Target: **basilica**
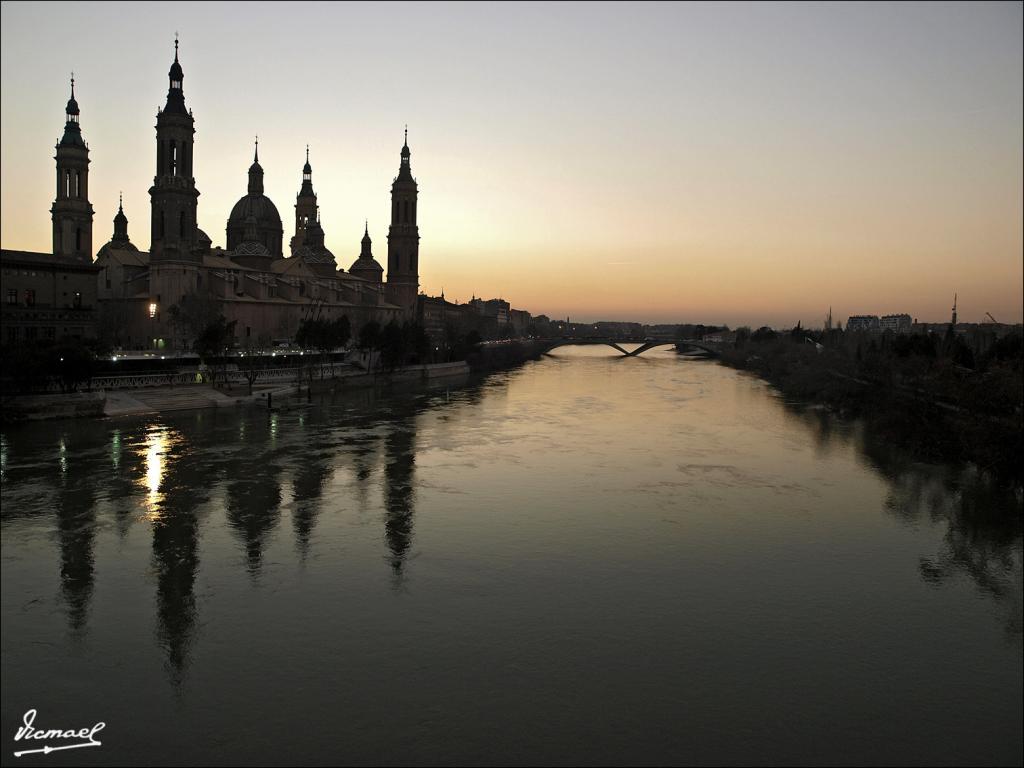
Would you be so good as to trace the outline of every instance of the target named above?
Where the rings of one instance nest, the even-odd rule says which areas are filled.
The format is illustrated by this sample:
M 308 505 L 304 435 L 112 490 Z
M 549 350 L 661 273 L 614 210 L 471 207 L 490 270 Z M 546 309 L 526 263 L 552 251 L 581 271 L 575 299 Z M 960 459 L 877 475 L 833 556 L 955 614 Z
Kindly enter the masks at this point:
M 56 197 L 52 209 L 54 263 L 90 265 L 95 278 L 99 325 L 119 348 L 180 350 L 188 347 L 189 333 L 175 309 L 216 306 L 228 321 L 235 321 L 235 341 L 239 347 L 266 346 L 293 338 L 301 320 L 348 317 L 354 331 L 372 319 L 382 323 L 415 318 L 418 293 L 417 183 L 412 174 L 407 136 L 401 151 L 399 171 L 392 184 L 391 222 L 387 239 L 387 276 L 373 255 L 368 228 L 363 236 L 359 255 L 346 272 L 325 245 L 308 151 L 295 204 L 294 230 L 284 253 L 284 228 L 278 208 L 264 192 L 263 175 L 256 144 L 246 192 L 233 207 L 226 222 L 225 247 L 214 246 L 210 237 L 198 226 L 198 190 L 193 166 L 194 116 L 186 106 L 177 40 L 165 106 L 156 114 L 156 173 L 150 190 L 150 250 L 142 252 L 131 240 L 123 204 L 114 216 L 112 237 L 92 256 L 93 210 L 88 198 L 89 150 L 83 139 L 73 80 L 64 133 L 56 148 Z

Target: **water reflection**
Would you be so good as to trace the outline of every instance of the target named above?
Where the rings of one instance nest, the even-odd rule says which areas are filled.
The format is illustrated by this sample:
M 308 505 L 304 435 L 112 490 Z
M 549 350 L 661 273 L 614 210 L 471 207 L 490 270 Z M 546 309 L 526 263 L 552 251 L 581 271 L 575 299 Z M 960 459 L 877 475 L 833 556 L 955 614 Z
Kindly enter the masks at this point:
M 146 430 L 145 443 L 141 451 L 145 461 L 145 474 L 140 479 L 140 484 L 147 494 L 144 503 L 147 519 L 155 520 L 160 517 L 165 496 L 161 488 L 168 470 L 169 452 L 181 441 L 181 437 L 168 427 L 161 425 L 152 425 Z
M 317 451 L 301 457 L 292 482 L 292 492 L 294 507 L 292 520 L 296 546 L 301 558 L 305 559 L 309 553 L 311 536 L 321 507 L 322 495 L 325 486 L 333 475 L 332 456 L 328 453 Z
M 748 719 L 735 694 L 757 673 L 793 716 L 824 711 L 819 701 L 850 695 L 847 719 L 884 709 L 903 669 L 930 668 L 933 657 L 970 653 L 989 667 L 1021 637 L 1021 500 L 963 468 L 923 465 L 889 447 L 885 439 L 817 410 L 790 406 L 785 413 L 760 385 L 733 392 L 734 373 L 709 366 L 668 368 L 672 361 L 617 361 L 614 384 L 601 367 L 567 360 L 541 362 L 456 392 L 366 391 L 267 410 L 229 409 L 69 428 L 45 425 L 2 435 L 5 619 L 21 623 L 3 639 L 16 693 L 28 695 L 51 659 L 32 643 L 48 628 L 47 604 L 22 598 L 38 581 L 57 601 L 56 624 L 78 638 L 115 604 L 125 627 L 93 627 L 97 654 L 119 659 L 97 684 L 104 697 L 154 671 L 182 698 L 204 696 L 168 716 L 184 727 L 182 711 L 198 711 L 226 733 L 260 717 L 259 703 L 233 711 L 231 697 L 281 691 L 281 710 L 329 712 L 351 691 L 394 686 L 368 704 L 369 717 L 413 732 L 426 705 L 469 721 L 487 695 L 513 705 L 536 684 L 554 698 L 594 681 L 595 707 L 649 709 L 629 725 L 639 735 L 649 722 L 678 724 L 682 695 L 712 735 L 723 706 L 749 733 L 761 726 L 761 712 Z M 841 552 L 880 609 L 895 614 L 911 600 L 921 610 L 908 619 L 905 637 L 936 637 L 927 657 L 884 622 L 865 622 L 845 572 L 830 578 L 829 547 Z M 948 606 L 971 618 L 972 640 L 945 635 L 934 614 Z M 815 679 L 798 679 L 806 655 L 818 660 L 850 657 L 859 679 L 842 679 L 842 663 L 815 666 Z M 960 679 L 944 668 L 933 672 L 936 689 L 952 681 L 965 698 L 993 681 Z M 712 478 L 702 470 L 673 485 L 676 465 L 727 468 Z M 134 698 L 167 713 L 165 685 Z M 242 646 L 258 674 L 237 676 L 234 657 Z M 825 512 L 850 489 L 858 498 L 832 519 Z M 446 678 L 479 681 L 479 688 L 445 689 Z M 663 446 L 644 444 L 661 418 Z M 529 706 L 511 706 L 529 734 Z M 969 700 L 1001 704 L 1006 689 Z M 979 619 L 978 603 L 999 613 Z M 664 690 L 644 666 L 665 675 Z M 440 677 L 422 659 L 439 659 Z M 819 688 L 828 694 L 803 707 Z M 878 561 L 878 573 L 856 565 Z M 762 587 L 772 598 L 756 605 Z M 224 694 L 227 678 L 240 688 Z
M 384 485 L 386 516 L 385 523 L 385 536 L 390 552 L 390 563 L 395 579 L 395 586 L 401 585 L 403 569 L 412 538 L 415 497 L 414 478 L 416 442 L 415 437 L 415 415 L 393 423 L 385 442 L 385 481 Z
M 253 578 L 259 577 L 262 566 L 263 553 L 270 535 L 280 522 L 281 488 L 279 480 L 280 470 L 273 448 L 266 445 L 272 440 L 270 424 L 265 420 L 260 424 L 257 418 L 251 423 L 239 429 L 239 440 L 242 450 L 238 451 L 235 458 L 225 464 L 225 475 L 229 480 L 227 487 L 227 522 L 242 542 L 245 552 L 247 570 Z
M 67 608 L 69 630 L 73 636 L 80 638 L 87 632 L 87 620 L 94 587 L 94 548 L 96 532 L 96 488 L 89 473 L 89 466 L 85 461 L 67 462 L 67 435 L 62 435 L 59 442 L 59 457 L 60 477 L 57 498 L 57 534 L 60 552 L 60 579 L 62 596 Z
M 980 591 L 994 600 L 1002 614 L 1007 636 L 1021 644 L 1024 618 L 1024 566 L 1021 555 L 1024 538 L 1024 502 L 1020 490 L 1000 486 L 971 466 L 923 464 L 863 422 L 852 424 L 841 421 L 824 411 L 788 403 L 788 409 L 799 416 L 810 428 L 819 447 L 828 450 L 851 441 L 860 455 L 890 482 L 884 508 L 887 513 L 907 524 L 926 522 L 945 526 L 942 549 L 933 556 L 920 558 L 919 569 L 923 581 L 938 586 L 960 575 L 970 578 Z

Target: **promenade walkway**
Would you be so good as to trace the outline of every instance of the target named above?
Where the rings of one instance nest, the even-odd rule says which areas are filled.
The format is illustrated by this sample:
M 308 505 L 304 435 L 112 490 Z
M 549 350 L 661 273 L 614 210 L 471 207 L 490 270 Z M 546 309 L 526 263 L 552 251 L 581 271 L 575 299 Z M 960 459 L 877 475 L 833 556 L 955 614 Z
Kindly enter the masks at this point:
M 289 393 L 294 391 L 295 386 L 275 383 L 254 386 L 252 396 L 248 392 L 248 387 L 235 387 L 233 391 L 226 391 L 207 386 L 154 387 L 134 390 L 111 390 L 106 392 L 106 403 L 104 407 L 104 416 L 124 416 L 154 414 L 182 410 L 231 406 L 248 402 L 265 402 L 268 393 Z

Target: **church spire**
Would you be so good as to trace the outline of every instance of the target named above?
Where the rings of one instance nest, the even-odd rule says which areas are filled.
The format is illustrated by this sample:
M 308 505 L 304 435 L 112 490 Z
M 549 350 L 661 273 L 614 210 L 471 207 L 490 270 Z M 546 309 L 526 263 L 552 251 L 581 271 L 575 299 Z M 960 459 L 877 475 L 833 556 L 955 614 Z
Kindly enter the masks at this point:
M 75 97 L 74 89 L 75 81 L 74 74 L 72 71 L 70 80 L 71 92 L 69 99 L 66 105 L 66 121 L 64 134 L 60 142 L 60 146 L 70 146 L 85 147 L 84 142 L 81 137 L 80 116 L 80 111 L 78 103 Z
M 404 136 L 403 146 L 400 153 L 400 167 L 398 179 L 407 180 L 412 180 L 410 158 L 411 153 L 408 144 L 408 129 L 406 124 Z
M 113 220 L 114 226 L 114 231 L 112 241 L 119 242 L 128 242 L 129 238 L 128 233 L 128 221 L 123 209 L 123 197 L 119 192 L 119 209 Z
M 253 194 L 262 195 L 264 191 L 263 182 L 263 170 L 258 160 L 258 135 L 255 142 L 254 161 L 250 167 L 248 173 L 249 177 L 248 188 L 248 194 L 253 195 Z
M 175 40 L 175 55 L 174 60 L 168 72 L 169 83 L 169 87 L 166 104 L 164 108 L 164 112 L 187 114 L 184 101 L 183 90 L 183 70 L 179 62 L 178 53 L 178 38 L 176 33 Z
M 301 189 L 299 193 L 300 197 L 314 195 L 311 182 L 312 168 L 309 159 L 309 146 L 307 143 L 306 148 L 306 159 L 302 171 L 302 182 Z

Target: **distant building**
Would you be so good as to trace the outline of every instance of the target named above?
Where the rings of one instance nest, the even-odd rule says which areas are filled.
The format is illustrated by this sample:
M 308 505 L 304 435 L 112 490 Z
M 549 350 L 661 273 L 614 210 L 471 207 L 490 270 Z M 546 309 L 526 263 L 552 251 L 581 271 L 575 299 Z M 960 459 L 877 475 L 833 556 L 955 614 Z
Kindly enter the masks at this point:
M 509 321 L 517 335 L 522 336 L 526 334 L 527 327 L 531 324 L 532 317 L 528 311 L 524 310 L 510 309 Z
M 707 334 L 702 337 L 702 341 L 709 342 L 730 343 L 735 342 L 737 336 L 735 331 L 729 331 L 717 331 Z
M 594 326 L 599 336 L 605 336 L 620 339 L 638 339 L 643 338 L 643 327 L 640 323 L 630 322 L 606 321 L 598 321 Z
M 478 311 L 482 317 L 494 319 L 500 325 L 507 325 L 510 321 L 510 303 L 500 298 L 487 300 L 479 299 L 475 297 L 468 303 Z
M 435 347 L 441 347 L 447 344 L 454 343 L 455 339 L 448 338 L 452 333 L 459 334 L 464 333 L 464 307 L 446 300 L 443 294 L 439 297 L 432 297 L 421 294 L 418 298 L 416 318 L 430 338 Z
M 878 316 L 872 315 L 857 315 L 848 317 L 846 328 L 847 332 L 876 332 L 880 330 L 880 322 Z
M 913 320 L 909 314 L 893 314 L 882 316 L 879 321 L 879 327 L 881 331 L 891 331 L 897 333 L 910 333 L 913 324 Z

